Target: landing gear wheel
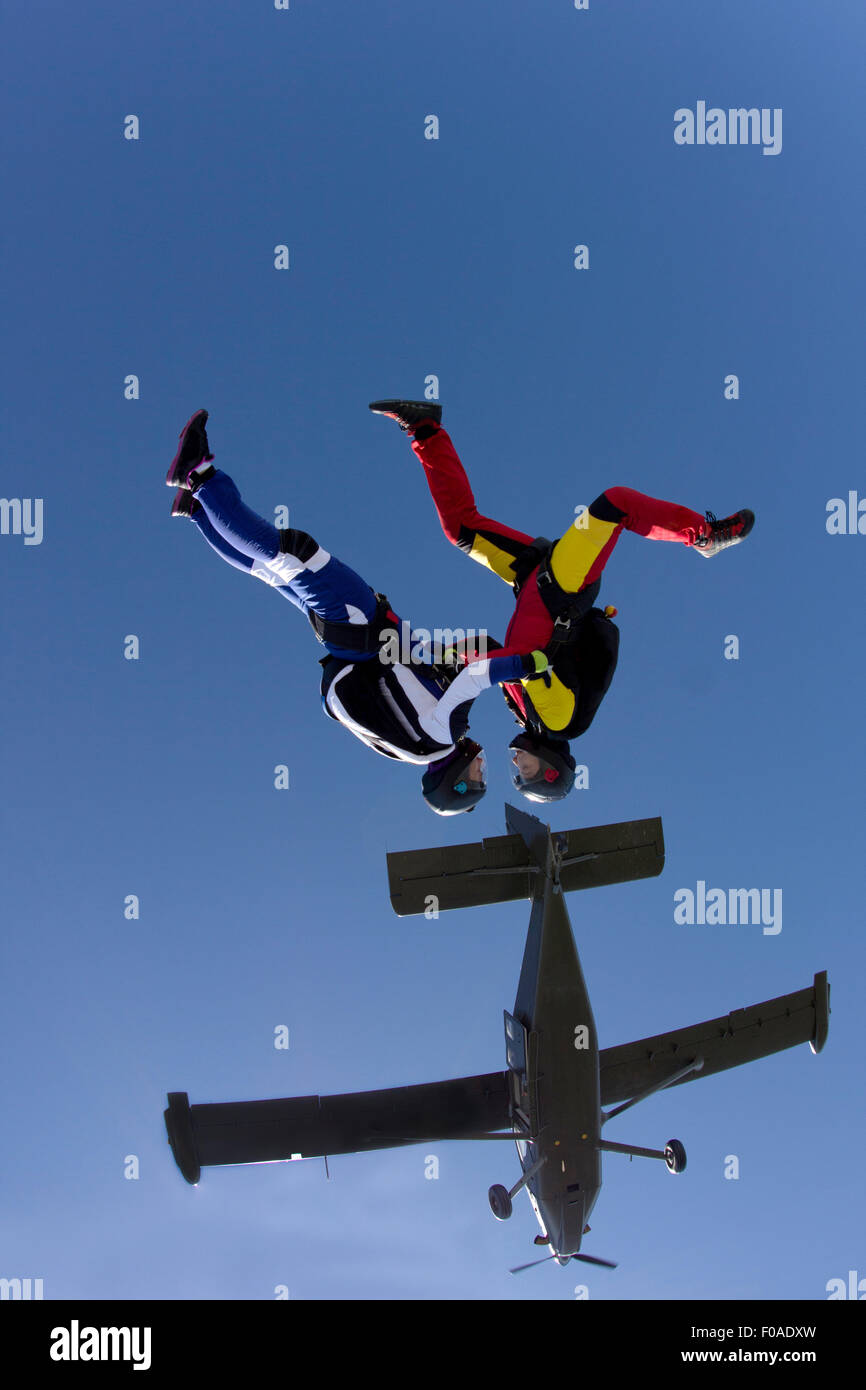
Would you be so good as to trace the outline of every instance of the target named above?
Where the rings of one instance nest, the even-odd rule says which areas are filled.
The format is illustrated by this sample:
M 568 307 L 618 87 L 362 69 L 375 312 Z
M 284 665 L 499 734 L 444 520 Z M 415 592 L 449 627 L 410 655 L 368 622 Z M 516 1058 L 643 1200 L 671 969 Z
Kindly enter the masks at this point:
M 489 1203 L 494 1216 L 501 1221 L 507 1220 L 512 1214 L 513 1207 L 511 1198 L 508 1191 L 504 1186 L 498 1184 L 490 1187 L 488 1194 Z
M 682 1143 L 676 1139 L 672 1139 L 666 1146 L 664 1151 L 667 1168 L 673 1174 L 679 1174 L 685 1170 L 687 1162 L 686 1152 Z

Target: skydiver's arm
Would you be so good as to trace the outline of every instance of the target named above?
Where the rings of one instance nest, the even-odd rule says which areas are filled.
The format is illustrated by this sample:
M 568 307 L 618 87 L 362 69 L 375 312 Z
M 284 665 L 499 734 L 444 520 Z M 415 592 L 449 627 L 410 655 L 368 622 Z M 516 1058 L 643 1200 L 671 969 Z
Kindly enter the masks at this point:
M 492 639 L 488 638 L 488 649 L 495 650 L 497 658 L 508 658 L 516 656 L 523 657 L 527 656 L 525 647 L 511 646 L 501 646 Z
M 536 672 L 536 662 L 534 654 L 523 654 L 503 657 L 499 655 L 472 662 L 456 677 L 437 704 L 435 712 L 429 717 L 420 721 L 425 731 L 440 742 L 451 742 L 450 721 L 452 713 L 461 705 L 472 702 L 482 691 L 498 684 L 517 681 Z
M 419 661 L 430 665 L 439 664 L 443 662 L 468 663 L 487 656 L 493 652 L 500 653 L 502 649 L 499 642 L 486 634 L 480 634 L 472 640 L 460 639 L 443 649 L 441 643 L 435 643 L 423 634 L 425 630 L 411 632 L 411 649 L 413 662 Z
M 455 643 L 453 649 L 461 661 L 468 664 L 479 659 L 484 659 L 492 653 L 499 655 L 506 653 L 502 644 L 485 632 L 481 632 L 472 641 L 462 640 Z M 517 654 L 516 648 L 507 654 Z

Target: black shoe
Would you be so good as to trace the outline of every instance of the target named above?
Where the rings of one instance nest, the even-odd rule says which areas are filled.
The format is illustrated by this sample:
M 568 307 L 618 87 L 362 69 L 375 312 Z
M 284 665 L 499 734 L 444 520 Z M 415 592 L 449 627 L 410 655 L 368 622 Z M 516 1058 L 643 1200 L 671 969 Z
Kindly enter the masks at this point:
M 405 433 L 413 433 L 423 422 L 437 427 L 441 424 L 442 405 L 437 402 L 397 400 L 384 400 L 371 403 L 368 408 L 374 413 L 384 415 L 395 420 Z M 436 429 L 431 429 L 429 433 L 434 433 Z
M 201 510 L 201 505 L 195 497 L 192 491 L 184 487 L 178 487 L 171 509 L 171 517 L 180 517 L 191 518 L 197 511 Z
M 754 513 L 748 509 L 743 509 L 732 515 L 721 520 L 716 518 L 712 512 L 706 512 L 708 531 L 694 542 L 694 546 L 703 557 L 709 558 L 730 546 L 740 543 L 751 532 L 755 519 Z
M 214 456 L 210 451 L 205 426 L 208 416 L 208 410 L 199 410 L 190 419 L 180 433 L 180 445 L 166 476 L 166 484 L 170 487 L 190 488 L 196 485 L 196 480 L 190 481 L 189 474 L 200 464 L 212 460 Z

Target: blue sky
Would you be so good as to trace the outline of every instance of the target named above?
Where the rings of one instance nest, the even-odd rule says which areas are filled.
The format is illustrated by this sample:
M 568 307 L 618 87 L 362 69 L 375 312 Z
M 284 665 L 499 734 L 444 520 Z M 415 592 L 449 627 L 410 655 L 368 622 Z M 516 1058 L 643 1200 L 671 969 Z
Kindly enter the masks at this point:
M 862 1239 L 863 535 L 828 535 L 827 502 L 866 489 L 860 460 L 863 363 L 862 8 L 778 4 L 501 4 L 201 3 L 144 5 L 35 3 L 6 21 L 3 121 L 6 170 L 2 496 L 44 500 L 42 544 L 2 534 L 4 695 L 3 1014 L 6 1038 L 2 1277 L 42 1277 L 46 1298 L 268 1299 L 284 1284 L 293 1298 L 568 1299 L 585 1283 L 592 1299 L 825 1298 L 827 1280 L 866 1270 Z M 317 698 L 319 647 L 295 609 L 219 561 L 171 507 L 163 477 L 185 419 L 206 405 L 216 460 L 264 515 L 279 505 L 419 625 L 506 628 L 510 591 L 444 542 L 419 468 L 395 426 L 366 412 L 376 396 L 420 396 L 431 373 L 482 510 L 533 533 L 557 534 L 604 487 L 618 483 L 721 515 L 749 505 L 758 518 L 751 540 L 708 564 L 681 548 L 622 537 L 601 591 L 620 610 L 620 670 L 592 728 L 573 748 L 590 781 L 550 815 L 555 829 L 662 814 L 668 855 L 661 878 L 571 897 L 571 915 L 603 1047 L 701 1020 L 831 977 L 833 1012 L 828 1047 L 817 1059 L 804 1047 L 651 1100 L 616 1123 L 616 1139 L 651 1146 L 682 1138 L 690 1168 L 674 1183 L 661 1166 L 610 1156 L 587 1250 L 620 1261 L 616 1272 L 547 1266 L 512 1280 L 507 1267 L 532 1257 L 536 1224 L 524 1197 L 506 1226 L 491 1218 L 486 1188 L 518 1177 L 510 1145 L 445 1144 L 333 1159 L 329 1183 L 320 1162 L 207 1171 L 196 1191 L 181 1180 L 164 1139 L 165 1092 L 186 1089 L 194 1102 L 339 1092 L 471 1074 L 504 1066 L 502 1010 L 513 1006 L 528 912 L 523 904 L 399 921 L 388 905 L 385 852 L 503 834 L 512 720 L 495 691 L 478 702 L 473 723 L 489 752 L 490 794 L 471 820 L 435 821 L 419 798 L 416 773 L 376 757 L 324 717 Z M 783 110 L 783 151 L 674 144 L 674 111 L 698 103 Z M 783 931 L 675 924 L 674 892 L 697 884 L 783 889 Z M 273 269 L 275 245 L 290 247 L 290 270 Z M 290 790 L 274 790 L 275 765 L 290 767 Z M 573 269 L 575 245 L 589 246 L 589 270 Z M 722 1177 L 727 1154 L 740 1157 L 740 1179 Z M 288 1052 L 272 1047 L 279 1024 L 291 1030 Z M 140 638 L 140 659 L 123 659 L 128 634 Z M 439 1180 L 424 1179 L 426 1154 L 439 1157 Z M 723 398 L 727 374 L 739 377 L 740 399 Z M 739 637 L 739 660 L 723 658 L 726 635 Z M 127 115 L 139 116 L 140 139 L 123 138 Z M 423 138 L 427 115 L 439 116 L 439 140 Z

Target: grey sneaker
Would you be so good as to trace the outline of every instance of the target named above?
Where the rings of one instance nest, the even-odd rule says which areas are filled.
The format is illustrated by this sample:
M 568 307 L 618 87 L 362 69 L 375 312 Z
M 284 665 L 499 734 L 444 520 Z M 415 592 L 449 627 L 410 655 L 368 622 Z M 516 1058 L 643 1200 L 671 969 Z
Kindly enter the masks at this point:
M 707 533 L 694 541 L 694 547 L 704 558 L 710 558 L 724 549 L 741 542 L 752 530 L 755 519 L 754 513 L 748 509 L 743 509 L 728 517 L 718 520 L 713 513 L 708 511 L 705 515 L 709 526 Z

